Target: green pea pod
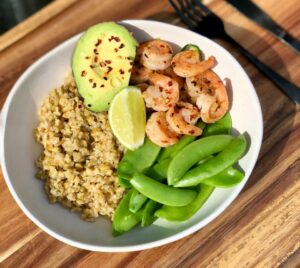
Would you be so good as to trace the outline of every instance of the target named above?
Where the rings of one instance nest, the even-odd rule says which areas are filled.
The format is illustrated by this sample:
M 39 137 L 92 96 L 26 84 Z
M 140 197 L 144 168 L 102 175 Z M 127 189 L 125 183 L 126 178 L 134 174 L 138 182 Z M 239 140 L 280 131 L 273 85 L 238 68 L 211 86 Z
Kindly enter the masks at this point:
M 177 187 L 184 187 L 195 186 L 207 179 L 219 173 L 225 169 L 231 166 L 239 160 L 245 152 L 247 145 L 246 138 L 242 135 L 237 136 L 227 147 L 216 156 L 212 158 L 206 162 L 192 169 L 185 174 L 174 186 Z
M 177 143 L 173 145 L 162 150 L 157 159 L 158 163 L 159 162 L 165 159 L 172 158 L 170 159 L 174 158 L 175 155 L 185 147 L 196 139 L 196 137 L 194 136 L 184 135 Z M 196 124 L 199 128 L 204 129 L 205 129 L 206 124 L 201 121 Z
M 148 171 L 146 175 L 157 180 L 161 182 L 165 181 L 167 177 L 167 172 L 169 164 L 170 164 L 171 160 L 170 158 L 166 158 L 168 159 L 164 159 L 152 166 Z
M 136 213 L 143 205 L 148 199 L 147 197 L 137 191 L 138 190 L 133 189 L 133 191 L 130 200 L 129 205 L 129 209 L 132 213 Z
M 141 173 L 148 169 L 154 162 L 156 159 L 159 153 L 160 149 L 160 147 L 151 142 L 149 139 L 145 139 L 145 141 L 143 145 L 136 150 L 132 151 L 128 150 L 125 154 L 118 166 L 117 171 L 118 176 L 123 178 L 126 179 L 131 179 L 134 173 Z
M 203 137 L 214 135 L 226 134 L 230 134 L 232 126 L 232 122 L 231 117 L 229 113 L 226 113 L 221 119 L 216 122 L 212 124 L 207 125 L 203 132 L 202 138 Z
M 202 51 L 200 49 L 197 45 L 192 44 L 188 44 L 184 46 L 181 51 L 186 51 L 190 50 L 195 51 L 199 53 L 199 58 L 202 62 L 203 58 Z
M 136 213 L 132 213 L 129 209 L 129 204 L 130 200 L 133 190 L 129 190 L 125 196 L 123 197 L 116 210 L 113 217 L 113 223 L 112 221 L 113 231 L 112 233 L 114 237 L 122 234 L 130 230 L 141 221 L 142 216 L 142 212 L 141 210 Z
M 127 189 L 132 188 L 132 186 L 129 181 L 129 180 L 121 178 L 122 177 L 118 177 L 118 181 L 121 187 Z
M 215 153 L 222 151 L 234 138 L 230 135 L 214 135 L 216 136 L 211 136 L 199 139 L 191 143 L 184 148 L 179 152 L 178 152 L 169 165 L 167 173 L 168 184 L 173 185 L 180 180 L 187 171 L 201 160 Z
M 208 161 L 209 160 L 215 156 L 211 155 L 205 158 L 200 160 L 197 164 L 198 167 L 199 165 L 204 163 Z
M 196 192 L 192 190 L 186 189 L 178 189 L 171 186 L 166 185 L 148 177 L 142 174 L 135 174 L 130 182 L 134 188 L 144 195 L 153 200 L 159 203 L 172 206 L 184 206 L 191 202 L 196 196 Z
M 230 167 L 211 177 L 207 179 L 206 179 L 202 182 L 203 184 L 212 186 L 217 187 L 230 187 L 234 186 L 238 184 L 242 181 L 244 177 L 244 173 L 235 168 L 231 166 L 232 167 Z
M 189 204 L 185 206 L 181 207 L 174 207 L 165 205 L 163 206 L 155 212 L 155 216 L 162 218 L 169 221 L 183 221 L 187 220 L 193 216 L 203 205 L 209 197 L 213 191 L 214 187 L 208 185 L 200 184 L 198 187 L 198 193 L 196 198 Z
M 161 204 L 158 203 L 150 199 L 146 204 L 144 209 L 143 210 L 142 215 L 141 226 L 144 227 L 151 225 L 151 224 L 158 218 L 154 216 L 155 211 L 161 207 Z

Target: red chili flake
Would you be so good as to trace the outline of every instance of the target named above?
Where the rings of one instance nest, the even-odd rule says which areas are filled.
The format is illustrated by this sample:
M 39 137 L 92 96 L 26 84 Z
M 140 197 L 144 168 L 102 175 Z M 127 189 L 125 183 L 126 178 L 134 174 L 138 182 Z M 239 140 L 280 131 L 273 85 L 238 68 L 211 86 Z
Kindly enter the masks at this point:
M 172 51 L 170 50 L 167 52 L 170 54 L 172 54 Z
M 88 107 L 92 107 L 92 105 L 90 104 L 87 105 Z
M 160 47 L 164 48 L 165 46 L 161 44 Z
M 94 88 L 98 85 L 94 82 L 92 87 Z
M 161 122 L 160 121 L 156 122 L 160 125 L 161 125 Z
M 195 132 L 196 131 L 192 130 L 188 132 L 191 134 L 194 134 Z
M 195 86 L 197 85 L 197 83 L 195 80 L 193 81 L 190 82 Z
M 173 62 L 170 64 L 174 67 L 176 67 L 176 66 L 175 62 Z
M 122 42 L 119 47 L 119 49 L 121 49 L 125 47 L 125 46 Z
M 162 139 L 162 143 L 167 143 L 169 141 L 163 140 Z
M 180 125 L 176 124 L 176 127 L 179 128 L 179 126 Z
M 96 55 L 94 58 L 94 62 L 97 63 L 98 61 L 98 57 Z
M 148 56 L 145 52 L 144 55 L 147 59 L 148 57 Z
M 159 90 L 162 91 L 164 89 L 160 86 L 159 85 Z
M 168 83 L 168 86 L 172 86 L 173 84 L 172 80 L 171 82 L 170 80 Z
M 79 103 L 78 108 L 82 108 L 82 104 L 81 106 Z
M 115 48 L 114 51 L 117 52 L 118 52 L 118 48 Z
M 100 64 L 98 64 L 102 67 L 105 67 L 106 66 L 105 62 L 100 62 Z
M 94 67 L 93 65 L 89 65 L 89 66 L 92 70 Z
M 162 61 L 166 64 L 168 62 L 166 61 Z
M 115 37 L 114 39 L 116 42 L 120 42 L 120 38 L 119 37 Z
M 109 41 L 110 43 L 114 38 L 114 36 L 112 36 L 108 39 Z
M 132 66 L 133 64 L 132 60 L 131 62 L 128 63 Z
M 104 77 L 104 80 L 108 80 L 108 78 L 106 77 Z
M 98 39 L 96 44 L 95 45 L 97 48 L 102 42 L 102 40 L 100 39 Z
M 206 84 L 210 84 L 210 81 L 208 79 L 204 78 L 203 77 L 203 82 Z
M 88 56 L 86 56 L 85 59 L 90 59 L 90 57 Z
M 111 60 L 105 60 L 105 63 L 110 64 L 111 64 Z
M 107 74 L 109 74 L 109 72 L 110 72 L 114 69 L 112 67 L 108 66 L 108 69 Z
M 104 84 L 103 84 L 99 87 L 104 87 Z
M 81 76 L 84 77 L 85 77 L 87 73 L 84 69 L 81 73 Z
M 119 70 L 120 74 L 124 74 L 125 73 L 124 70 L 121 69 Z

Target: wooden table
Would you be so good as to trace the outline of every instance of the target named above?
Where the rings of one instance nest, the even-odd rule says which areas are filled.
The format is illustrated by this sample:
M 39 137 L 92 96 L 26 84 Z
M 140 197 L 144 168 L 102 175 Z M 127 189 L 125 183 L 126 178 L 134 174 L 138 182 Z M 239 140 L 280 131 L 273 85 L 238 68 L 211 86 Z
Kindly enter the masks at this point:
M 0 172 L 0 267 L 126 267 L 276 267 L 295 267 L 300 264 L 300 109 L 232 47 L 228 44 L 222 43 L 237 59 L 243 66 L 255 85 L 262 106 L 264 121 L 264 139 L 258 162 L 244 190 L 230 207 L 219 217 L 203 229 L 181 240 L 158 248 L 133 253 L 96 253 L 72 247 L 56 240 L 41 230 L 26 217 L 15 203 Z M 57 0 L 16 27 L 0 37 L 0 105 L 2 106 L 12 86 L 26 68 L 46 52 L 75 34 L 100 21 L 117 20 L 131 18 L 149 18 L 178 24 L 179 20 L 167 1 L 119 0 L 110 1 L 84 0 Z M 272 35 L 244 17 L 223 1 L 206 1 L 210 8 L 224 19 L 228 32 L 246 48 L 275 70 L 298 85 L 300 84 L 300 58 L 290 49 L 276 39 Z M 296 37 L 300 38 L 299 16 L 300 10 L 299 0 L 278 1 L 274 0 L 256 0 L 275 20 Z

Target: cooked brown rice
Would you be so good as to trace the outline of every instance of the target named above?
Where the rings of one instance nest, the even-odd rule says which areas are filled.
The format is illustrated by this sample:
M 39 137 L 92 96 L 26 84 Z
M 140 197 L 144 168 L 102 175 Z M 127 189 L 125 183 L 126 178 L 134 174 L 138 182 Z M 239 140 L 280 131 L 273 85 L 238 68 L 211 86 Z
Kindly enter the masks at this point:
M 83 219 L 88 220 L 92 220 L 96 218 L 100 215 L 104 215 L 111 218 L 119 202 L 123 195 L 124 191 L 119 185 L 116 174 L 116 168 L 123 154 L 123 149 L 116 140 L 110 128 L 108 121 L 108 116 L 106 112 L 98 113 L 93 113 L 85 108 L 78 94 L 73 78 L 70 76 L 65 80 L 64 85 L 51 91 L 47 98 L 43 102 L 39 111 L 39 124 L 35 131 L 34 135 L 37 141 L 43 145 L 43 152 L 37 162 L 39 170 L 38 175 L 40 179 L 45 180 L 45 188 L 51 202 L 60 202 L 66 207 L 74 211 L 80 211 Z

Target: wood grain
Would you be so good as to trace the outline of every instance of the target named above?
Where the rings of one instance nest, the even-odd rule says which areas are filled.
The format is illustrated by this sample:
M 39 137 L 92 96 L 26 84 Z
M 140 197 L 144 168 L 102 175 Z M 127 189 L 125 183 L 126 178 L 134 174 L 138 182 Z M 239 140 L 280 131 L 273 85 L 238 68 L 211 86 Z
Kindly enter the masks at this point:
M 77 1 L 78 0 L 57 0 L 54 4 L 48 6 L 42 9 L 38 12 L 34 14 L 20 24 L 19 24 L 9 31 L 0 36 L 0 52 L 6 48 L 28 34 L 59 13 L 60 13 Z
M 21 211 L 11 196 L 0 172 L 0 267 L 222 267 L 295 267 L 300 264 L 300 108 L 291 101 L 230 45 L 219 42 L 232 53 L 246 70 L 254 84 L 261 103 L 264 120 L 264 138 L 258 162 L 244 190 L 227 210 L 211 223 L 196 233 L 173 243 L 157 248 L 138 252 L 124 253 L 96 253 L 71 247 L 54 239 L 35 226 Z M 117 0 L 112 1 L 106 0 L 100 2 L 95 0 L 57 0 L 0 38 L 0 107 L 2 106 L 11 87 L 25 69 L 43 54 L 73 35 L 100 21 L 133 18 L 148 18 L 175 23 L 180 23 L 167 1 Z M 266 31 L 244 17 L 223 0 L 204 1 L 220 16 L 224 19 L 228 32 L 246 48 L 275 70 L 298 85 L 300 84 L 299 56 Z M 297 0 L 285 1 L 284 5 L 274 0 L 254 1 L 270 14 L 275 20 L 296 37 L 300 38 L 299 16 L 300 8 Z

